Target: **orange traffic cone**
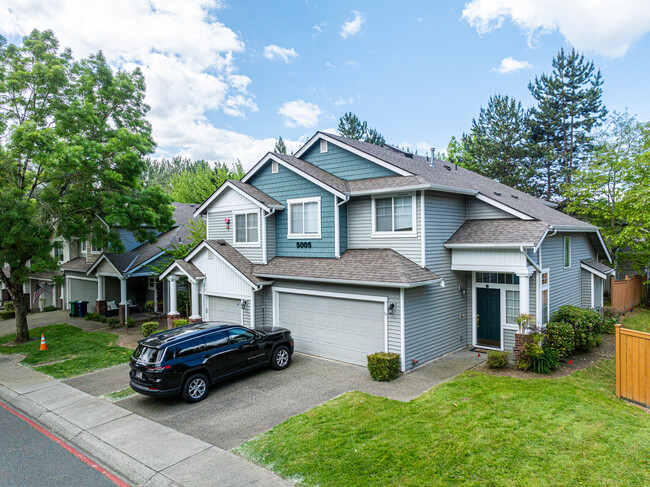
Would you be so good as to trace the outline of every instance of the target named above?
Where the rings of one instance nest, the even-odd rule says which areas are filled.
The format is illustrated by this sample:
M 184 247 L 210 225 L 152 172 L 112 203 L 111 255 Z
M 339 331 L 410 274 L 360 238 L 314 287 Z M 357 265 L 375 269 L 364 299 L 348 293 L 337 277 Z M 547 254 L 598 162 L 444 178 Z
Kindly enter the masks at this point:
M 44 334 L 42 334 L 40 348 L 41 351 L 47 350 L 47 347 L 46 342 L 44 336 Z

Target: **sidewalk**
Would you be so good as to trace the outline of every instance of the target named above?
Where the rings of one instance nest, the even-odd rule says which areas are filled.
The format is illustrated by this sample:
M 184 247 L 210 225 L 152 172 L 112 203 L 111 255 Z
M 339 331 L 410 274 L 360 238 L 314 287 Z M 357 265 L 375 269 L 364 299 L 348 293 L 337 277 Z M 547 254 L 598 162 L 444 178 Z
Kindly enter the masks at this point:
M 104 401 L 17 363 L 22 357 L 16 355 L 0 356 L 0 400 L 19 410 L 42 424 L 56 434 L 85 452 L 132 484 L 148 487 L 215 486 L 291 486 L 291 483 L 240 457 L 190 436 L 142 417 L 118 406 Z

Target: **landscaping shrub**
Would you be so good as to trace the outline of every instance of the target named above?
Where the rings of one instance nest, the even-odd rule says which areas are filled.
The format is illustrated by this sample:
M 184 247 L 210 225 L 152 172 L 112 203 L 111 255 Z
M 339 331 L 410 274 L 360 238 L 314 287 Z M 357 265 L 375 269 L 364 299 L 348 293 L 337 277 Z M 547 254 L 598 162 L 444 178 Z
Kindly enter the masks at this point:
M 5 311 L 15 311 L 15 306 L 14 302 L 10 301 L 8 301 L 4 303 Z
M 494 369 L 501 369 L 506 367 L 508 363 L 508 351 L 489 351 L 487 358 L 487 367 Z
M 0 311 L 0 320 L 6 320 L 10 319 L 15 318 L 15 311 L 11 310 L 7 310 L 3 311 Z
M 555 352 L 559 359 L 565 357 L 574 352 L 575 344 L 574 329 L 569 323 L 563 322 L 549 322 L 546 327 L 546 337 L 548 347 Z
M 111 328 L 113 328 L 119 324 L 119 319 L 117 318 L 109 318 L 107 321 L 108 326 Z
M 43 312 L 48 312 L 55 311 L 57 309 L 56 307 L 52 305 L 48 305 L 43 308 Z
M 618 322 L 620 320 L 616 317 L 610 317 L 604 316 L 603 318 L 602 333 L 611 334 L 615 334 L 615 326 Z
M 96 313 L 89 313 L 83 318 L 88 321 L 93 321 L 101 323 L 106 323 L 106 318 L 105 316 L 95 312 Z
M 534 354 L 530 357 L 529 368 L 540 374 L 548 374 L 555 370 L 559 367 L 560 363 L 559 359 L 555 351 L 547 346 L 541 347 L 541 353 Z
M 155 305 L 154 301 L 146 301 L 144 305 L 144 309 L 145 311 L 150 313 L 154 311 L 154 307 Z
M 135 320 L 131 317 L 127 317 L 125 321 L 125 326 L 127 329 L 132 327 L 135 326 Z
M 395 379 L 399 375 L 400 369 L 400 355 L 395 353 L 378 352 L 367 356 L 367 360 L 368 368 L 371 378 L 376 381 L 390 381 Z
M 154 321 L 153 321 L 142 323 L 141 330 L 143 337 L 147 337 L 157 332 L 158 328 L 158 322 Z
M 618 319 L 622 314 L 618 309 L 611 306 L 605 306 L 603 307 L 602 308 L 602 313 L 604 318 L 614 318 Z
M 598 345 L 600 332 L 602 327 L 602 318 L 600 314 L 592 310 L 583 309 L 573 306 L 563 305 L 551 317 L 551 322 L 564 322 L 569 324 L 573 327 L 574 333 L 574 347 L 575 351 L 588 352 Z
M 172 326 L 174 328 L 184 326 L 189 324 L 189 323 L 187 319 L 176 319 L 178 320 L 174 320 Z

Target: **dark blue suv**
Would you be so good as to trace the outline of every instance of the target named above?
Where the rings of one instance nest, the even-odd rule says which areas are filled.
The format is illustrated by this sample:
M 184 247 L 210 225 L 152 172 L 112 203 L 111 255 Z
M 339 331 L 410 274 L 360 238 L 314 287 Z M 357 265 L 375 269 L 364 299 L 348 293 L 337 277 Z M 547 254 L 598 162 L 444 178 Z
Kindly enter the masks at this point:
M 211 385 L 218 381 L 250 370 L 269 365 L 278 371 L 289 366 L 294 347 L 290 331 L 285 329 L 277 329 L 268 332 L 251 329 L 229 323 L 204 322 L 184 326 L 161 332 L 140 340 L 137 347 L 130 360 L 130 386 L 135 391 L 148 396 L 161 397 L 182 395 L 183 399 L 189 402 L 196 402 L 205 398 Z

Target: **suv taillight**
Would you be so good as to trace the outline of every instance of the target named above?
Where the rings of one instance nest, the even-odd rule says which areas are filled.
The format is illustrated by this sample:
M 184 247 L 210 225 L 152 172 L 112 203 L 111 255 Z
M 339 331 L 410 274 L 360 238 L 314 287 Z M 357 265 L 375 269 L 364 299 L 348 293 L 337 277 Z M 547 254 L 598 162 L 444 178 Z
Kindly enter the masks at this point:
M 167 366 L 157 367 L 146 367 L 145 371 L 146 370 L 148 372 L 160 372 L 171 368 L 171 365 L 165 365 Z

